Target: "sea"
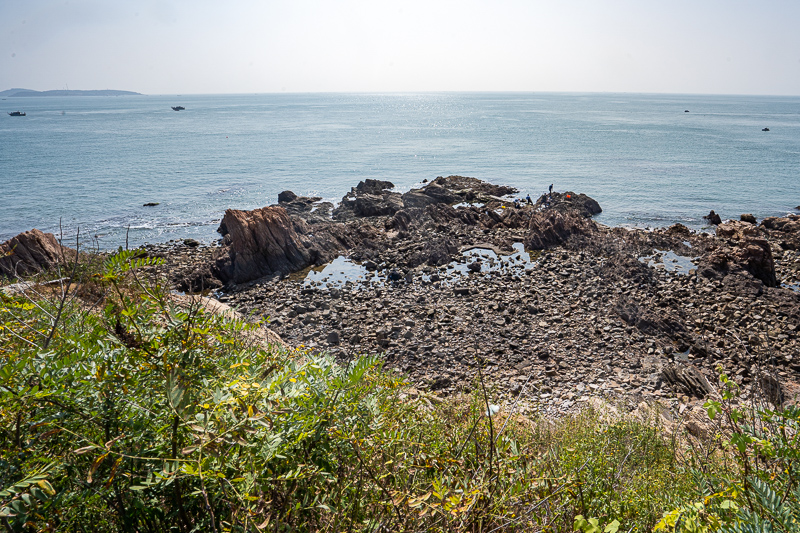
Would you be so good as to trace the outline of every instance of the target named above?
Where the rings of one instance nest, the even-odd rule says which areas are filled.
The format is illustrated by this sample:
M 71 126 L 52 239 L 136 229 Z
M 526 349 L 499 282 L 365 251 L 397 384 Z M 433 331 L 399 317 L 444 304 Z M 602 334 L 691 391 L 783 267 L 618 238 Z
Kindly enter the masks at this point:
M 0 242 L 32 227 L 59 235 L 67 244 L 104 250 L 188 238 L 210 243 L 219 238 L 216 230 L 226 209 L 252 209 L 276 203 L 278 193 L 287 190 L 337 203 L 358 181 L 370 178 L 391 181 L 401 193 L 439 176 L 462 175 L 517 187 L 521 196 L 539 197 L 553 183 L 554 190 L 584 193 L 598 200 L 604 212 L 596 220 L 606 225 L 651 228 L 681 223 L 699 231 L 706 227 L 702 217 L 713 209 L 725 219 L 749 212 L 759 218 L 783 215 L 800 206 L 800 97 L 679 95 L 673 94 L 480 93 L 358 94 L 149 95 L 106 97 L 8 97 L 0 101 L 0 181 L 3 203 L 0 213 Z M 25 111 L 26 117 L 10 117 L 6 112 Z

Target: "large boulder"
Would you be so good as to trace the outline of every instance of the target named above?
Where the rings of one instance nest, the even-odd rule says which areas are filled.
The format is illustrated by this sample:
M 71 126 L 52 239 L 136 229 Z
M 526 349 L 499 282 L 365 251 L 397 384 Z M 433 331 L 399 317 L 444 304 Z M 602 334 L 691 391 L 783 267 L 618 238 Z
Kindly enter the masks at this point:
M 0 245 L 0 274 L 7 277 L 12 278 L 39 273 L 52 267 L 58 263 L 74 258 L 74 251 L 60 245 L 53 234 L 43 232 L 37 229 L 33 229 L 19 234 Z
M 271 275 L 288 273 L 300 270 L 311 264 L 311 256 L 293 227 L 291 219 L 283 208 L 271 206 L 249 211 L 227 210 L 222 220 L 219 231 L 225 236 L 224 241 L 227 245 L 227 253 L 217 259 L 216 268 L 220 279 L 224 282 L 241 283 Z

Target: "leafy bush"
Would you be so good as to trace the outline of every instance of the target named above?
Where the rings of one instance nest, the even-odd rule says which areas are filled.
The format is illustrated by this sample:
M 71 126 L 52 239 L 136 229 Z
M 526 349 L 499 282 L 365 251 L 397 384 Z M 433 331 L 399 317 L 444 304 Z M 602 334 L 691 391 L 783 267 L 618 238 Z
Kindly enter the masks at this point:
M 108 257 L 100 270 L 84 269 L 79 277 L 49 287 L 35 286 L 25 295 L 0 297 L 0 516 L 8 531 L 215 531 L 569 531 L 604 526 L 643 530 L 653 528 L 662 508 L 683 505 L 697 497 L 691 478 L 654 422 L 602 422 L 599 413 L 589 411 L 558 421 L 533 421 L 507 413 L 496 413 L 479 378 L 473 396 L 443 400 L 409 389 L 401 376 L 382 370 L 379 356 L 366 356 L 342 365 L 323 354 L 266 345 L 255 324 L 210 313 L 197 301 L 182 308 L 164 287 L 143 277 L 156 262 L 130 250 Z
M 710 468 L 697 459 L 695 474 L 697 491 L 703 496 L 703 500 L 665 513 L 655 530 L 683 532 L 706 531 L 741 532 L 800 532 L 800 450 L 798 446 L 800 437 L 800 408 L 793 406 L 776 409 L 762 401 L 757 394 L 748 406 L 742 401 L 738 385 L 721 372 L 719 396 L 704 403 L 710 418 L 718 422 L 718 431 L 715 442 L 725 452 L 725 456 L 736 460 L 733 469 Z

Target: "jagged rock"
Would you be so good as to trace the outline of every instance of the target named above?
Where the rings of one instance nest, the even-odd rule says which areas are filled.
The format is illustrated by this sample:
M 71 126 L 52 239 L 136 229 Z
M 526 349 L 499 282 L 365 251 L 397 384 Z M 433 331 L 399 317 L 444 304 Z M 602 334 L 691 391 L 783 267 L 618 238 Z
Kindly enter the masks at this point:
M 694 365 L 669 365 L 663 369 L 661 374 L 662 378 L 674 388 L 682 392 L 701 399 L 704 398 L 714 390 L 703 374 Z
M 19 234 L 0 245 L 0 274 L 10 278 L 38 273 L 48 269 L 60 262 L 65 262 L 75 258 L 75 251 L 66 247 L 62 247 L 52 233 L 44 233 L 36 228 Z
M 756 224 L 757 222 L 756 218 L 752 214 L 746 213 L 748 214 L 741 214 L 740 216 L 740 220 L 751 224 Z
M 729 246 L 720 246 L 700 262 L 702 266 L 700 272 L 705 277 L 725 276 L 741 268 L 746 271 L 769 287 L 774 287 L 778 285 L 773 258 L 769 242 L 763 237 L 762 230 L 751 224 L 739 221 L 730 221 L 718 226 L 717 233 L 718 238 L 728 239 Z
M 216 269 L 223 282 L 241 283 L 274 274 L 284 274 L 296 271 L 310 265 L 312 261 L 310 253 L 303 245 L 293 227 L 292 222 L 285 210 L 280 207 L 265 207 L 251 211 L 227 210 L 222 220 L 219 231 L 230 241 L 226 254 L 217 259 Z
M 530 219 L 528 236 L 526 242 L 526 248 L 540 250 L 563 244 L 575 236 L 586 236 L 592 233 L 596 228 L 595 224 L 577 213 L 564 213 L 552 210 L 536 213 Z
M 714 210 L 711 210 L 709 214 L 703 217 L 703 219 L 707 220 L 710 224 L 714 225 L 718 225 L 722 223 L 721 218 Z
M 796 250 L 800 250 L 800 215 L 791 214 L 784 217 L 769 217 L 764 219 L 761 224 L 762 227 L 770 231 L 770 235 L 785 249 Z
M 453 239 L 445 237 L 432 240 L 419 250 L 413 253 L 408 260 L 407 265 L 410 269 L 425 264 L 431 266 L 440 266 L 449 263 L 452 259 L 453 255 L 457 253 L 459 249 L 458 245 Z
M 690 229 L 684 225 L 679 223 L 675 223 L 667 229 L 667 233 L 671 235 L 681 236 L 682 237 L 690 235 L 692 233 Z

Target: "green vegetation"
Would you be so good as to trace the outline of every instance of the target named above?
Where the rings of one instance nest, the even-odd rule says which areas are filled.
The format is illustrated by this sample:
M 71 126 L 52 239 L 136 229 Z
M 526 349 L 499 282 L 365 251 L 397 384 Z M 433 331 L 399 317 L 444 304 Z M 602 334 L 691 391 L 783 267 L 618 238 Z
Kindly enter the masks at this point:
M 379 356 L 366 356 L 342 365 L 323 355 L 266 344 L 258 325 L 208 312 L 197 299 L 181 307 L 165 287 L 144 275 L 157 262 L 123 250 L 96 267 L 76 266 L 70 280 L 32 286 L 23 294 L 0 297 L 0 521 L 7 531 L 179 532 L 336 531 L 645 531 L 657 526 L 668 531 L 795 531 L 798 517 L 797 432 L 799 411 L 744 410 L 737 407 L 735 386 L 724 377 L 723 395 L 706 405 L 719 423 L 718 440 L 705 444 L 703 456 L 675 438 L 667 438 L 656 421 L 608 420 L 592 410 L 559 421 L 531 420 L 508 413 L 491 414 L 490 393 L 478 378 L 472 396 L 442 400 L 409 389 L 402 376 L 382 370 Z

